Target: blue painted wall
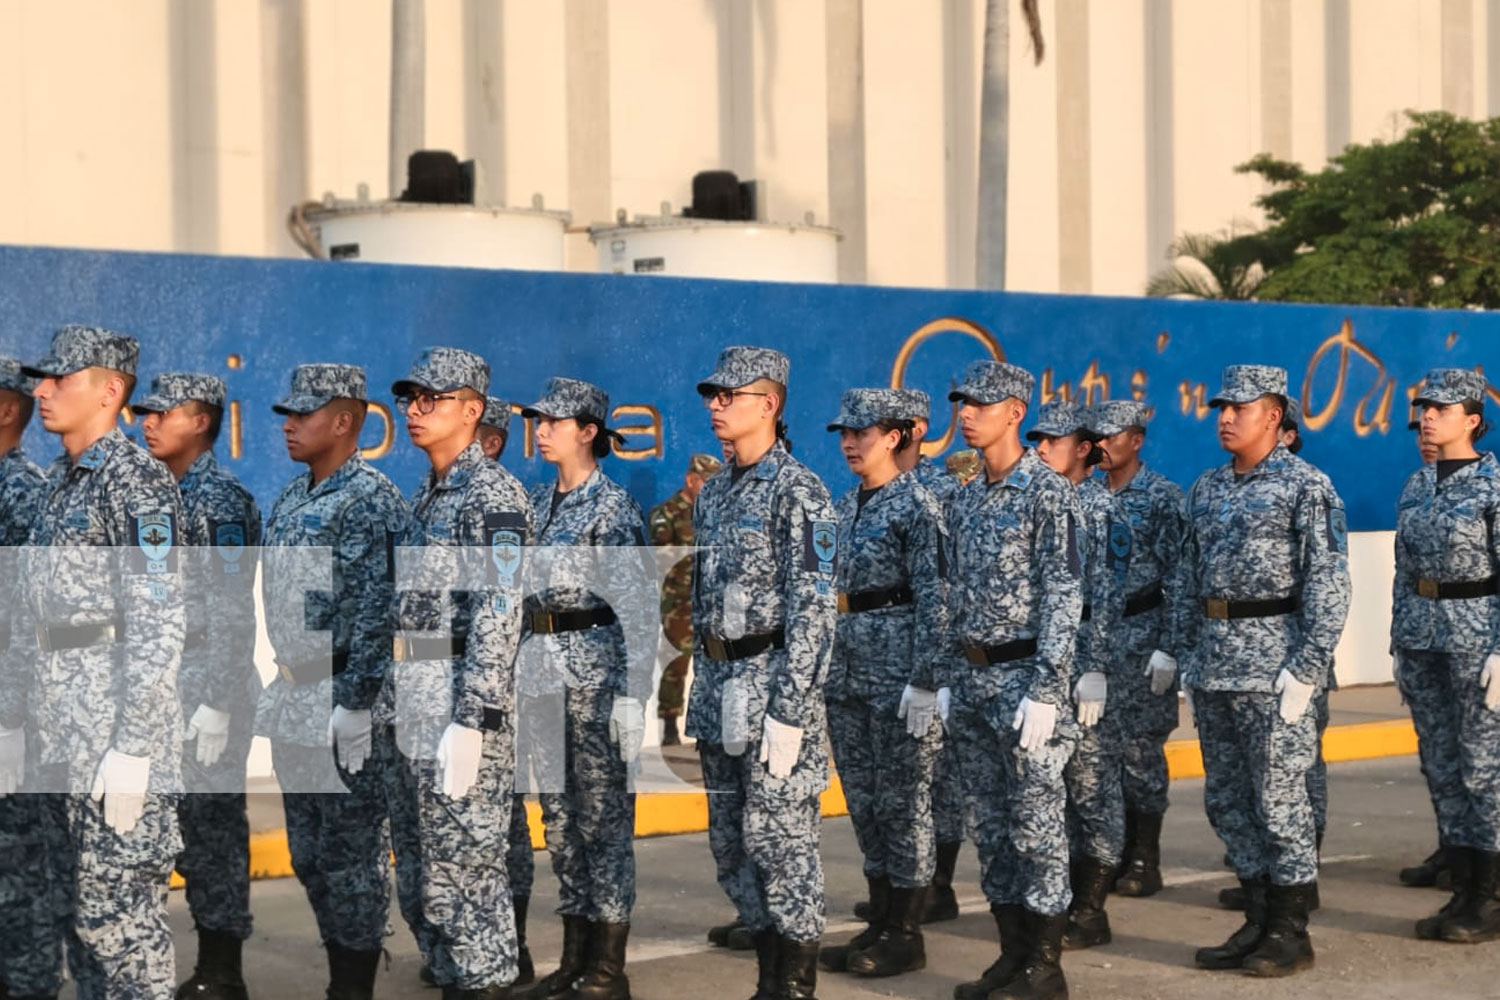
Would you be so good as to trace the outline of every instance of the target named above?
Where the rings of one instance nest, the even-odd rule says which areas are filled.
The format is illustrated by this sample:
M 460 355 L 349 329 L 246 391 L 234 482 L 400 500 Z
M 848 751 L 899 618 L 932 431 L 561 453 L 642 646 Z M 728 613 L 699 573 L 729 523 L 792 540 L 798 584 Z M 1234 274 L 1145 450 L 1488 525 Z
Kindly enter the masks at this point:
M 1146 458 L 1185 486 L 1204 467 L 1222 461 L 1211 413 L 1197 404 L 1200 384 L 1211 397 L 1225 363 L 1260 362 L 1285 365 L 1308 413 L 1306 457 L 1327 470 L 1347 502 L 1353 530 L 1390 529 L 1400 483 L 1418 461 L 1407 423 L 1409 392 L 1430 365 L 1500 365 L 1500 321 L 1482 313 L 1263 305 L 731 282 L 73 251 L 0 247 L 0 352 L 40 357 L 54 328 L 66 322 L 98 323 L 131 333 L 142 341 L 142 379 L 169 367 L 222 374 L 241 407 L 240 457 L 226 461 L 267 506 L 295 469 L 285 455 L 271 401 L 283 392 L 290 367 L 304 361 L 353 362 L 367 367 L 374 399 L 390 404 L 388 389 L 422 345 L 447 344 L 479 351 L 491 361 L 495 394 L 530 403 L 549 374 L 579 377 L 604 385 L 615 403 L 654 407 L 660 412 L 662 457 L 610 460 L 606 468 L 648 507 L 674 490 L 691 451 L 717 451 L 694 387 L 723 344 L 754 343 L 783 348 L 793 359 L 788 419 L 796 449 L 838 494 L 852 483 L 825 424 L 845 387 L 890 384 L 895 375 L 941 400 L 965 362 L 997 352 L 1039 374 L 1039 394 L 1066 392 L 1077 398 L 1144 398 L 1156 407 Z M 377 462 L 408 492 L 418 483 L 426 464 L 397 422 L 393 448 Z M 540 458 L 525 458 L 519 419 L 514 422 L 506 463 L 529 483 L 547 475 Z M 34 426 L 27 446 L 40 461 L 55 455 L 57 445 Z M 933 438 L 950 430 L 945 401 L 934 415 Z M 366 443 L 377 443 L 384 422 L 371 419 Z M 628 446 L 650 448 L 650 435 L 631 434 Z M 622 413 L 619 424 L 644 424 L 651 418 Z

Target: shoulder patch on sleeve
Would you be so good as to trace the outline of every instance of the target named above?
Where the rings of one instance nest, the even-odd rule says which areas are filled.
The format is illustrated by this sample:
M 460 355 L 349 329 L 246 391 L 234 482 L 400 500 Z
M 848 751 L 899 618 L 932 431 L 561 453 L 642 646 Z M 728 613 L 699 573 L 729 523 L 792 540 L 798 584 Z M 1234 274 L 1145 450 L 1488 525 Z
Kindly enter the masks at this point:
M 175 573 L 177 568 L 176 542 L 178 538 L 175 515 L 168 513 L 153 513 L 130 517 L 130 536 L 135 540 L 136 548 L 132 554 L 132 568 L 136 573 L 156 574 Z
M 1346 554 L 1347 540 L 1347 526 L 1346 513 L 1342 507 L 1330 506 L 1327 513 L 1327 523 L 1328 543 L 1333 549 L 1341 554 Z
M 244 521 L 240 520 L 210 521 L 210 536 L 222 575 L 232 575 L 240 573 L 240 562 L 243 556 L 246 544 L 246 530 Z
M 817 520 L 808 517 L 804 522 L 803 571 L 833 575 L 838 546 L 838 530 L 836 522 L 829 520 Z
M 1067 564 L 1069 572 L 1075 579 L 1082 576 L 1083 558 L 1081 547 L 1082 542 L 1078 529 L 1077 519 L 1072 511 L 1067 511 L 1065 516 L 1067 521 L 1067 535 L 1066 542 Z
M 502 511 L 498 512 L 486 512 L 484 516 L 484 543 L 489 551 L 493 582 L 504 587 L 515 586 L 522 561 L 522 550 L 526 542 L 526 521 L 524 515 L 517 512 Z

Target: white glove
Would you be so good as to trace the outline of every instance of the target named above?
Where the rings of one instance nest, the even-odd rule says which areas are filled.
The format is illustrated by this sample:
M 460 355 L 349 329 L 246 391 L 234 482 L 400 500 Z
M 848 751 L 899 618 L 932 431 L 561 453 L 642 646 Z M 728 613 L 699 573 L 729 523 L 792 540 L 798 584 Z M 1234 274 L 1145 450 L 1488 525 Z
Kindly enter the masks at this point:
M 767 713 L 764 723 L 759 760 L 766 764 L 768 773 L 776 779 L 789 777 L 799 755 L 803 732 L 802 728 L 782 724 Z
M 937 713 L 943 725 L 947 727 L 951 711 L 952 696 L 951 689 L 945 686 L 938 689 L 936 693 L 936 707 Z
M 371 712 L 367 710 L 349 710 L 336 705 L 330 719 L 327 736 L 329 746 L 335 748 L 338 764 L 351 774 L 359 774 L 371 753 L 372 740 L 371 731 Z
M 1493 711 L 1500 707 L 1500 654 L 1491 654 L 1486 657 L 1480 676 L 1480 682 L 1485 688 L 1485 694 L 1484 701 L 1486 709 Z
M 1272 690 L 1281 695 L 1280 702 L 1280 714 L 1283 721 L 1290 724 L 1299 720 L 1306 711 L 1315 690 L 1314 686 L 1300 681 L 1283 667 L 1276 680 Z
M 203 767 L 212 767 L 219 759 L 227 746 L 230 717 L 229 713 L 219 711 L 205 704 L 200 704 L 192 715 L 184 735 L 184 741 L 197 740 L 196 760 Z
M 465 798 L 477 780 L 483 751 L 483 731 L 450 722 L 440 739 L 437 752 L 441 792 L 450 798 L 459 799 Z
M 94 779 L 91 794 L 94 801 L 104 800 L 104 817 L 107 824 L 117 833 L 123 836 L 131 832 L 139 822 L 144 812 L 145 796 L 149 781 L 151 760 L 147 757 L 128 755 L 110 749 L 105 754 Z
M 1150 678 L 1150 687 L 1152 695 L 1161 696 L 1167 692 L 1176 676 L 1177 668 L 1177 662 L 1174 657 L 1160 650 L 1154 650 L 1149 660 L 1144 675 Z
M 644 707 L 638 699 L 629 696 L 615 695 L 609 719 L 609 732 L 610 740 L 618 745 L 621 760 L 629 764 L 638 758 L 644 735 Z
M 1033 701 L 1027 697 L 1023 697 L 1014 716 L 1013 729 L 1020 730 L 1020 747 L 1027 752 L 1037 752 L 1052 738 L 1056 724 L 1057 708 L 1051 704 Z
M 1106 675 L 1102 672 L 1090 671 L 1083 674 L 1075 686 L 1074 692 L 1077 703 L 1077 717 L 1080 724 L 1086 727 L 1092 727 L 1098 724 L 1104 713 L 1108 686 Z
M 906 721 L 906 728 L 909 735 L 919 739 L 925 737 L 929 732 L 937 710 L 937 694 L 930 690 L 917 688 L 908 683 L 904 689 L 898 706 L 897 717 Z
M 12 729 L 0 727 L 0 798 L 18 792 L 24 779 L 25 761 L 25 733 L 23 728 Z

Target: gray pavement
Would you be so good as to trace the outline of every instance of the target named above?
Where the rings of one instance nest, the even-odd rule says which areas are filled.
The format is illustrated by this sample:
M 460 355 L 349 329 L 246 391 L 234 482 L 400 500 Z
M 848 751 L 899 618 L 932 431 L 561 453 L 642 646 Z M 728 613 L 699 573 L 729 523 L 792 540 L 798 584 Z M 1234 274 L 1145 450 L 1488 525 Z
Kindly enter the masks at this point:
M 1394 873 L 1428 854 L 1436 842 L 1430 807 L 1414 756 L 1333 765 L 1330 769 L 1332 806 L 1322 881 L 1323 909 L 1313 917 L 1318 967 L 1289 980 L 1254 981 L 1233 973 L 1204 973 L 1191 968 L 1193 948 L 1218 943 L 1239 924 L 1237 915 L 1216 909 L 1214 896 L 1234 880 L 1220 866 L 1222 849 L 1202 814 L 1200 781 L 1176 781 L 1164 839 L 1169 887 L 1152 900 L 1111 899 L 1114 945 L 1066 956 L 1065 965 L 1074 998 L 1357 998 L 1500 997 L 1500 943 L 1471 947 L 1418 942 L 1411 935 L 1412 922 L 1436 909 L 1446 897 L 1437 891 L 1401 888 Z M 640 889 L 629 967 L 636 1000 L 738 1000 L 753 992 L 754 956 L 709 948 L 703 941 L 704 927 L 728 919 L 731 910 L 715 884 L 706 836 L 693 834 L 637 842 Z M 974 853 L 967 847 L 959 864 L 961 918 L 927 928 L 928 967 L 925 971 L 885 980 L 862 981 L 824 973 L 817 994 L 824 1000 L 882 997 L 943 998 L 994 958 L 994 925 L 976 887 Z M 247 975 L 256 998 L 320 998 L 324 963 L 300 888 L 292 879 L 257 883 L 253 891 L 257 928 L 246 954 Z M 848 912 L 863 890 L 858 857 L 847 819 L 825 824 L 824 855 L 829 889 L 830 941 L 841 941 L 856 928 Z M 380 975 L 378 997 L 435 1000 L 437 994 L 417 983 L 418 960 L 409 935 L 393 908 L 390 967 Z M 555 885 L 541 853 L 531 927 L 533 951 L 542 969 L 555 960 L 560 934 L 552 909 Z M 171 907 L 183 974 L 192 967 L 193 948 L 190 922 L 180 894 L 174 892 Z

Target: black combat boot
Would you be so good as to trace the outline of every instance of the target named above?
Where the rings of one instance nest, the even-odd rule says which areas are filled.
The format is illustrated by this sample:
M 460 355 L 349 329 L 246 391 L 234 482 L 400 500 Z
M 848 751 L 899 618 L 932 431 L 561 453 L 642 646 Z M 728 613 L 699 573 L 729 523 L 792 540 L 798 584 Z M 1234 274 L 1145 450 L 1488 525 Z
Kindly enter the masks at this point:
M 884 876 L 867 878 L 870 897 L 868 926 L 844 945 L 821 948 L 820 963 L 827 971 L 838 972 L 847 971 L 849 958 L 856 952 L 873 944 L 883 929 L 889 910 L 891 890 L 889 880 Z
M 326 991 L 326 1000 L 373 1000 L 374 985 L 382 950 L 361 951 L 345 948 L 329 941 L 326 945 L 330 981 Z
M 936 865 L 933 879 L 929 887 L 921 922 L 925 924 L 956 919 L 959 915 L 959 907 L 953 887 L 953 877 L 957 858 L 962 845 L 961 843 L 939 843 L 936 849 Z
M 175 994 L 176 1000 L 249 1000 L 242 972 L 242 941 L 230 933 L 198 928 L 198 957 L 193 976 L 179 986 Z
M 1115 867 L 1088 856 L 1081 856 L 1073 864 L 1073 897 L 1067 925 L 1062 940 L 1062 948 L 1069 950 L 1089 948 L 1110 943 L 1112 937 L 1108 916 L 1105 910 L 1109 886 Z
M 1125 814 L 1125 835 L 1122 850 L 1122 859 L 1120 864 L 1113 874 L 1110 885 L 1110 892 L 1115 892 L 1118 879 L 1125 874 L 1130 860 L 1134 853 L 1137 836 L 1136 826 L 1139 813 L 1126 809 Z M 1228 859 L 1226 854 L 1225 860 L 1227 864 Z
M 1115 883 L 1114 891 L 1121 895 L 1132 897 L 1149 897 L 1162 889 L 1162 879 L 1160 871 L 1160 836 L 1164 813 L 1136 813 L 1135 818 L 1135 838 L 1130 851 L 1125 858 L 1124 869 Z
M 1068 1000 L 1068 987 L 1061 968 L 1062 937 L 1068 922 L 1068 915 L 1064 913 L 1051 916 L 1044 916 L 1027 910 L 1026 917 L 1030 946 L 1024 968 L 1005 986 L 989 994 L 989 1000 Z
M 774 927 L 768 927 L 754 934 L 755 949 L 757 958 L 757 989 L 751 1000 L 776 1000 L 779 945 L 780 938 Z
M 1421 940 L 1438 940 L 1442 938 L 1442 929 L 1445 922 L 1460 912 L 1467 904 L 1469 888 L 1473 876 L 1474 856 L 1470 849 L 1446 845 L 1439 850 L 1443 853 L 1451 878 L 1452 896 L 1435 915 L 1417 920 L 1415 927 L 1416 935 Z
M 818 941 L 798 941 L 781 935 L 776 945 L 777 970 L 775 1000 L 815 1000 L 819 947 Z
M 1468 891 L 1454 914 L 1442 922 L 1440 933 L 1443 940 L 1455 943 L 1474 944 L 1500 939 L 1500 903 L 1495 899 L 1497 887 L 1500 883 L 1500 854 L 1471 848 L 1467 852 L 1471 860 Z
M 526 922 L 529 905 L 529 896 L 516 896 L 512 898 L 518 949 L 518 976 L 512 987 L 524 986 L 533 983 L 535 979 L 534 963 L 527 944 Z
M 1410 887 L 1437 887 L 1440 879 L 1447 875 L 1449 866 L 1443 846 L 1440 846 L 1419 865 L 1401 869 L 1398 876 L 1400 883 Z
M 624 972 L 629 923 L 592 922 L 590 926 L 590 940 L 589 957 L 582 977 L 576 983 L 569 1000 L 630 1000 L 629 981 Z
M 1241 884 L 1246 894 L 1245 922 L 1223 945 L 1198 949 L 1195 955 L 1195 962 L 1199 968 L 1214 970 L 1237 969 L 1243 967 L 1244 960 L 1258 947 L 1265 933 L 1268 919 L 1268 883 L 1265 879 L 1247 880 L 1242 879 Z
M 926 887 L 916 889 L 890 888 L 886 919 L 874 941 L 861 949 L 851 952 L 847 960 L 847 971 L 866 977 L 885 977 L 925 968 L 925 945 L 920 926 L 927 895 Z
M 1029 933 L 1025 908 L 1015 904 L 991 905 L 991 911 L 995 920 L 1000 941 L 1000 955 L 982 974 L 978 980 L 960 984 L 954 988 L 954 1000 L 988 1000 L 992 992 L 1004 986 L 1023 971 L 1028 960 L 1030 950 Z
M 583 975 L 588 955 L 590 923 L 586 917 L 579 915 L 563 915 L 563 940 L 559 968 L 518 993 L 525 1000 L 569 1000 L 572 993 L 572 984 Z
M 726 947 L 732 950 L 751 950 L 754 946 L 754 935 L 737 917 L 728 924 L 712 926 L 706 935 L 710 943 L 720 947 Z
M 1310 884 L 1288 886 L 1269 885 L 1267 899 L 1268 916 L 1265 933 L 1256 949 L 1244 959 L 1242 966 L 1246 972 L 1259 977 L 1284 977 L 1314 966 L 1315 956 L 1307 930 Z
M 1245 909 L 1246 890 L 1239 886 L 1222 889 L 1218 895 L 1219 905 L 1225 909 L 1240 911 Z M 1309 884 L 1309 912 L 1316 912 L 1320 907 L 1320 897 L 1317 879 Z

